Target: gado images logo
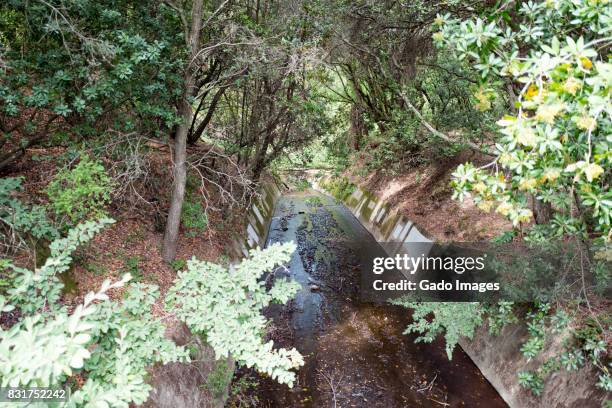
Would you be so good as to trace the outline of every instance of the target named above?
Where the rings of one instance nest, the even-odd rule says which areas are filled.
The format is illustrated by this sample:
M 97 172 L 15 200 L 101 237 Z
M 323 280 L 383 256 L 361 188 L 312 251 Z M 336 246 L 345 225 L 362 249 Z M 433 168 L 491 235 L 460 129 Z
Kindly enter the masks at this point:
M 400 244 L 383 242 L 379 244 L 384 250 L 363 260 L 361 289 L 362 297 L 367 301 L 385 301 L 399 297 L 410 296 L 416 301 L 497 301 L 501 300 L 520 301 L 531 301 L 539 290 L 547 290 L 556 280 L 551 277 L 534 282 L 521 275 L 525 268 L 520 266 L 520 262 L 533 262 L 534 254 L 522 248 L 507 246 L 503 248 L 486 243 L 462 243 L 442 244 L 430 242 L 417 242 Z M 540 257 L 549 260 L 554 257 L 539 253 Z M 385 256 L 390 252 L 394 256 Z M 555 271 L 555 267 L 546 269 Z

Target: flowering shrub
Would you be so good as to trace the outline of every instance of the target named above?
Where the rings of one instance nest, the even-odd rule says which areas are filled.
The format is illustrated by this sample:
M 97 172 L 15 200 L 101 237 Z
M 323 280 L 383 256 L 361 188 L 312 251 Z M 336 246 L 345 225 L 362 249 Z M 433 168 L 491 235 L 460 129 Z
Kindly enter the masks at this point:
M 611 122 L 610 87 L 612 80 L 612 67 L 606 54 L 612 38 L 607 37 L 612 16 L 609 0 L 584 1 L 570 0 L 548 0 L 543 2 L 504 2 L 487 24 L 481 19 L 459 21 L 446 16 L 438 16 L 436 22 L 440 31 L 434 34 L 434 40 L 440 46 L 453 49 L 459 59 L 468 60 L 481 74 L 483 81 L 504 80 L 519 91 L 515 104 L 516 111 L 509 113 L 498 121 L 500 136 L 495 146 L 495 161 L 480 169 L 467 162 L 456 169 L 453 183 L 456 198 L 462 199 L 470 193 L 481 210 L 493 210 L 509 218 L 514 225 L 531 220 L 533 214 L 528 206 L 531 195 L 544 203 L 549 203 L 556 213 L 546 232 L 548 236 L 583 235 L 592 232 L 603 242 L 610 242 L 612 195 L 609 190 L 611 154 L 610 150 L 612 127 Z

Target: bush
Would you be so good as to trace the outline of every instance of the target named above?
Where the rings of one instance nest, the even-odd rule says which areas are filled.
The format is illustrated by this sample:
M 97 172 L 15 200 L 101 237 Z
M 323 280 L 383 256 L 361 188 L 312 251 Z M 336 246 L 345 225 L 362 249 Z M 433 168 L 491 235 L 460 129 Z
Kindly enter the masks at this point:
M 104 226 L 113 222 L 107 218 L 99 221 L 80 224 L 69 232 L 65 238 L 54 241 L 51 245 L 51 254 L 43 266 L 35 271 L 19 268 L 5 262 L 4 267 L 9 269 L 11 286 L 0 295 L 0 311 L 6 312 L 18 308 L 19 320 L 7 331 L 0 330 L 0 358 L 2 369 L 0 386 L 24 387 L 64 387 L 74 378 L 84 379 L 84 384 L 71 393 L 70 406 L 127 407 L 131 404 L 141 404 L 147 399 L 151 386 L 145 382 L 148 366 L 158 362 L 187 361 L 188 352 L 165 337 L 165 328 L 160 319 L 152 317 L 151 308 L 160 292 L 155 285 L 133 284 L 128 290 L 124 300 L 120 302 L 110 299 L 106 292 L 124 285 L 131 278 L 128 274 L 119 282 L 104 281 L 97 293 L 91 292 L 85 295 L 83 302 L 69 314 L 68 308 L 59 301 L 63 285 L 57 275 L 69 270 L 73 252 L 80 245 L 86 243 Z
M 295 188 L 296 190 L 301 192 L 306 190 L 312 187 L 310 182 L 308 180 L 304 179 L 299 179 L 296 181 Z
M 187 231 L 187 235 L 194 237 L 205 231 L 208 225 L 208 219 L 206 214 L 199 201 L 190 198 L 185 201 L 182 208 L 181 221 L 183 226 Z
M 233 372 L 230 368 L 226 360 L 221 360 L 216 362 L 214 367 L 209 374 L 207 378 L 206 387 L 215 398 L 227 397 L 228 393 L 228 389 L 233 377 Z
M 326 182 L 322 183 L 322 187 L 329 192 L 332 196 L 341 201 L 345 200 L 356 190 L 356 186 L 349 181 L 346 177 L 339 177 L 337 178 L 333 178 Z
M 110 195 L 112 191 L 112 182 L 101 162 L 92 160 L 88 155 L 83 155 L 79 163 L 72 170 L 65 168 L 59 171 L 48 186 L 46 191 L 56 214 L 61 217 L 67 217 L 73 225 L 80 221 L 104 216 L 104 207 L 110 200 Z
M 493 83 L 501 79 L 518 90 L 515 106 L 497 121 L 496 159 L 488 165 L 477 167 L 470 163 L 460 165 L 452 176 L 456 199 L 462 199 L 470 195 L 483 211 L 493 210 L 509 218 L 515 226 L 532 220 L 533 214 L 528 205 L 531 196 L 553 208 L 554 220 L 546 225 L 548 237 L 560 238 L 574 234 L 609 245 L 612 214 L 612 202 L 609 190 L 610 172 L 610 132 L 612 128 L 610 113 L 610 74 L 612 66 L 609 62 L 609 40 L 606 36 L 609 30 L 610 8 L 607 1 L 586 1 L 559 0 L 540 2 L 502 2 L 493 15 L 464 21 L 454 19 L 447 15 L 436 18 L 440 31 L 433 35 L 437 44 L 453 51 L 459 59 L 468 61 L 481 74 L 483 81 Z M 505 7 L 516 9 L 512 18 Z
M 399 299 L 391 303 L 413 309 L 413 313 L 412 318 L 414 322 L 407 327 L 404 334 L 415 333 L 421 334 L 415 342 L 421 342 L 430 343 L 434 341 L 439 334 L 444 334 L 447 356 L 451 360 L 453 351 L 460 338 L 463 337 L 472 338 L 476 330 L 482 323 L 483 308 L 477 303 L 461 303 L 427 302 L 423 303 L 415 302 L 411 302 L 405 299 Z
M 272 340 L 265 344 L 262 337 L 266 330 L 267 321 L 260 311 L 272 302 L 285 303 L 298 291 L 299 284 L 285 280 L 277 281 L 270 290 L 266 290 L 265 281 L 261 279 L 263 274 L 288 261 L 295 248 L 293 243 L 280 245 L 275 244 L 263 250 L 253 250 L 249 257 L 236 266 L 229 269 L 217 264 L 199 261 L 194 258 L 188 261 L 186 270 L 179 272 L 175 283 L 168 292 L 166 302 L 169 309 L 188 325 L 192 332 L 202 334 L 207 342 L 215 351 L 217 359 L 231 355 L 239 364 L 255 368 L 282 383 L 292 386 L 296 376 L 292 370 L 304 364 L 302 357 L 296 349 L 274 349 Z
M 0 219 L 4 225 L 11 229 L 18 234 L 26 234 L 37 239 L 42 239 L 51 240 L 58 237 L 58 231 L 49 220 L 44 207 L 39 205 L 29 206 L 25 205 L 20 201 L 13 197 L 14 192 L 21 190 L 21 178 L 5 178 L 0 180 Z

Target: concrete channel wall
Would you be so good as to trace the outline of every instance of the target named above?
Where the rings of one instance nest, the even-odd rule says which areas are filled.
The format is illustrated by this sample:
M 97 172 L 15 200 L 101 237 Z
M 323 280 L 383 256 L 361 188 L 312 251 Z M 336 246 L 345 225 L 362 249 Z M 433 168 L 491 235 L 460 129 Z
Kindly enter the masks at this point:
M 490 335 L 486 325 L 479 328 L 472 339 L 461 338 L 459 344 L 511 408 L 579 408 L 602 407 L 610 396 L 595 386 L 599 374 L 590 365 L 577 371 L 568 372 L 563 369 L 553 373 L 546 379 L 543 394 L 539 397 L 534 396 L 518 384 L 517 373 L 521 371 L 534 370 L 549 358 L 561 353 L 563 347 L 560 340 L 553 344 L 536 358 L 528 362 L 519 350 L 526 340 L 527 334 L 525 325 L 513 324 L 505 327 L 499 336 Z M 413 222 L 399 214 L 397 210 L 374 195 L 359 187 L 343 202 L 367 230 L 381 243 L 389 256 L 394 256 L 402 243 L 431 242 L 417 227 Z M 315 189 L 327 193 L 321 185 L 327 178 L 313 178 L 309 179 Z M 555 334 L 555 338 L 564 337 Z

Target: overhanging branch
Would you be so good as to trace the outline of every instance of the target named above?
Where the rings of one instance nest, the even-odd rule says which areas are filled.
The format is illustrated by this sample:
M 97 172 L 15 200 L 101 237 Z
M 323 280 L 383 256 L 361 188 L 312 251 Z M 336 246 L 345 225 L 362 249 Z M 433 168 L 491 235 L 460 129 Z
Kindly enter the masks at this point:
M 492 157 L 496 157 L 496 155 L 488 150 L 483 148 L 479 146 L 474 143 L 467 141 L 462 142 L 454 139 L 447 135 L 441 132 L 436 129 L 427 121 L 425 119 L 421 113 L 408 99 L 401 91 L 399 94 L 401 98 L 404 103 L 415 115 L 419 119 L 423 125 L 429 132 L 438 137 L 450 143 L 460 144 L 464 144 L 468 147 L 473 150 Z

